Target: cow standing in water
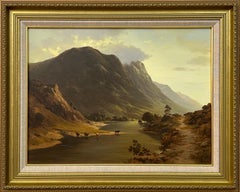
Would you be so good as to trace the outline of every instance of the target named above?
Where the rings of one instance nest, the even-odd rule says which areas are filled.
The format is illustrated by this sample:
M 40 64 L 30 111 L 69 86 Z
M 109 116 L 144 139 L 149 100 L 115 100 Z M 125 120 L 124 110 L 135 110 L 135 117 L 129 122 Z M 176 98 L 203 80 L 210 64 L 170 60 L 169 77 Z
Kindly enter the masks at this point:
M 79 137 L 80 135 L 77 131 L 76 133 L 76 137 Z
M 120 134 L 120 130 L 115 130 L 115 135 L 119 135 Z
M 88 137 L 89 135 L 90 134 L 85 132 L 84 135 L 87 140 Z

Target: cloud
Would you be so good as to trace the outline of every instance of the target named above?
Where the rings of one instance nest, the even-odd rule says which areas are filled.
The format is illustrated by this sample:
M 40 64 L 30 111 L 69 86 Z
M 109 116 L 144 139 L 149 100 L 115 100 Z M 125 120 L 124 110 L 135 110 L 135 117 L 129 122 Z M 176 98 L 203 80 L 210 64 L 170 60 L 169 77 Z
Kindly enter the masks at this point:
M 59 54 L 65 50 L 75 47 L 91 46 L 97 49 L 101 49 L 105 50 L 109 46 L 114 43 L 117 44 L 122 42 L 117 37 L 122 34 L 124 30 L 94 29 L 36 29 L 31 29 L 29 32 L 29 59 L 30 63 L 45 60 Z
M 122 63 L 130 63 L 132 61 L 143 61 L 148 58 L 151 57 L 142 50 L 141 49 L 134 46 L 129 46 L 122 44 L 116 44 L 118 45 L 114 45 L 110 47 L 109 47 L 112 52 L 119 57 Z
M 138 61 L 136 60 L 143 61 L 151 56 L 145 53 L 142 49 L 137 47 L 133 45 L 127 41 L 124 41 L 122 37 L 116 36 L 119 35 L 121 30 L 120 31 L 112 30 L 108 30 L 111 32 L 103 31 L 98 31 L 98 33 L 91 30 L 88 30 L 89 33 L 87 35 L 87 30 L 83 30 L 83 34 L 78 31 L 73 31 L 72 33 L 68 33 L 68 31 L 62 30 L 64 31 L 57 32 L 55 36 L 48 36 L 40 41 L 39 45 L 34 47 L 32 43 L 30 50 L 39 50 L 36 52 L 31 51 L 30 58 L 30 62 L 35 62 L 43 60 L 47 58 L 55 57 L 65 50 L 69 49 L 73 47 L 80 47 L 89 46 L 99 50 L 100 51 L 105 54 L 112 54 L 116 55 L 120 59 L 122 63 L 129 63 L 132 61 Z M 68 37 L 62 37 L 63 34 L 68 35 Z M 102 38 L 100 38 L 101 32 L 105 32 L 102 34 Z M 90 35 L 94 33 L 96 35 Z M 114 36 L 110 36 L 111 33 Z
M 132 45 L 126 45 L 125 42 L 120 39 L 109 36 L 99 40 L 93 39 L 93 38 L 89 36 L 85 39 L 81 39 L 78 35 L 74 35 L 73 38 L 74 45 L 77 47 L 89 46 L 93 47 L 106 54 L 112 54 L 116 55 L 120 59 L 122 63 L 128 63 L 132 61 L 138 61 L 136 60 L 142 61 L 150 57 L 149 56 L 149 55 L 139 48 L 136 47 Z
M 202 39 L 199 33 L 201 32 L 196 32 L 194 33 L 189 33 L 188 36 L 186 32 L 186 34 L 180 34 L 176 36 L 176 43 L 177 43 L 183 47 L 191 51 L 191 52 L 198 53 L 206 55 L 209 55 L 210 51 L 210 39 L 209 41 L 210 35 L 209 36 L 206 40 L 206 35 L 202 37 Z M 201 33 L 205 32 L 206 33 L 208 31 L 203 31 L 202 29 Z
M 87 37 L 91 37 L 91 39 L 96 40 L 100 40 L 109 37 L 113 37 L 113 38 L 117 37 L 123 33 L 124 31 L 125 30 L 117 29 L 110 29 L 112 30 L 106 29 L 78 29 L 74 30 L 69 30 L 65 32 L 64 31 L 62 32 L 69 36 L 69 34 L 76 35 L 80 37 L 81 39 L 85 39 Z
M 176 67 L 174 68 L 173 69 L 173 70 L 178 71 L 187 71 L 188 69 L 184 67 Z
M 142 43 L 147 44 L 151 44 L 153 42 L 150 40 L 146 40 Z
M 43 39 L 42 38 L 41 45 L 43 47 L 55 47 L 59 45 L 59 40 L 56 39 L 56 37 L 48 37 Z
M 195 71 L 195 69 L 184 67 L 176 67 L 172 69 L 175 71 Z
M 59 55 L 62 51 L 62 48 L 59 46 L 58 46 L 54 48 L 46 47 L 48 48 L 42 48 L 42 51 L 46 53 L 51 56 L 55 56 L 54 57 Z
M 201 66 L 209 66 L 210 64 L 210 58 L 207 56 L 198 56 L 196 57 L 192 58 L 186 62 L 188 63 L 186 64 Z
M 87 37 L 83 39 L 78 36 L 79 35 L 75 35 L 74 34 L 73 39 L 74 46 L 78 47 L 89 46 L 93 47 L 97 49 L 105 49 L 110 46 L 115 45 L 123 43 L 122 42 L 121 40 L 115 39 L 113 37 L 109 36 L 99 40 L 93 39 L 92 37 L 88 36 Z

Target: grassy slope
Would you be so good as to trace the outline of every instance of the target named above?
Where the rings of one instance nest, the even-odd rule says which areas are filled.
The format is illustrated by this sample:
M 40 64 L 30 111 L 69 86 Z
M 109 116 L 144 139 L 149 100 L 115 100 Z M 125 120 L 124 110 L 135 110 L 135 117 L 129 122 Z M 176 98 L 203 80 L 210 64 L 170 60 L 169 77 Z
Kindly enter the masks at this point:
M 40 104 L 36 99 L 35 97 L 31 96 L 29 96 L 29 104 L 30 106 L 34 106 L 34 111 L 40 113 L 44 116 L 44 119 L 40 126 L 36 127 L 33 127 L 29 128 L 29 136 L 28 140 L 29 144 L 29 150 L 49 147 L 60 143 L 60 141 L 59 141 L 63 136 L 63 134 L 72 135 L 72 136 L 76 136 L 76 132 L 80 133 L 81 134 L 87 133 L 92 134 L 98 133 L 103 134 L 107 132 L 98 129 L 95 125 L 91 124 L 91 122 L 79 121 L 69 121 L 62 119 L 64 118 L 59 117 L 47 109 L 46 109 L 44 105 Z

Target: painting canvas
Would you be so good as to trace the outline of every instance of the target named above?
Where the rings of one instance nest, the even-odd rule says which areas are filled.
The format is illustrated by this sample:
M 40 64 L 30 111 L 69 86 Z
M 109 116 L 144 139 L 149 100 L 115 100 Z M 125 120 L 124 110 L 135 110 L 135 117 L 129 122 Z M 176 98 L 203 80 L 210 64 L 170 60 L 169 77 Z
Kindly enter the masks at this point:
M 28 33 L 28 163 L 33 164 L 185 164 L 211 164 L 212 149 L 211 140 L 211 115 L 211 30 L 206 28 L 150 29 L 76 29 L 65 28 L 49 29 L 31 28 Z

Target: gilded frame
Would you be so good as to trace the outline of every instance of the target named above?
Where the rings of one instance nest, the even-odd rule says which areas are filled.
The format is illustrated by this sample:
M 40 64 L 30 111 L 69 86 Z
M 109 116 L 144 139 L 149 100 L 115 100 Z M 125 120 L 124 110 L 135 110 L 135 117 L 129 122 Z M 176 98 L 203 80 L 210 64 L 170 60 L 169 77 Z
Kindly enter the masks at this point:
M 238 50 L 239 46 L 238 35 L 238 12 L 239 6 L 237 1 L 224 1 L 218 2 L 209 0 L 205 2 L 193 1 L 188 3 L 179 1 L 179 2 L 162 1 L 123 1 L 89 2 L 85 1 L 73 2 L 43 2 L 37 1 L 33 2 L 21 1 L 1 1 L 1 154 L 1 190 L 6 191 L 19 190 L 23 191 L 28 190 L 62 190 L 64 191 L 76 189 L 84 191 L 92 190 L 107 191 L 145 190 L 190 191 L 202 190 L 211 191 L 239 191 L 239 155 L 238 151 L 239 147 L 238 139 L 239 133 L 239 75 Z M 220 41 L 219 45 L 220 49 L 219 55 L 220 69 L 220 143 L 220 157 L 219 170 L 215 172 L 167 172 L 163 173 L 155 172 L 81 172 L 46 172 L 39 170 L 36 172 L 22 171 L 20 155 L 21 148 L 20 127 L 21 102 L 20 100 L 22 87 L 20 83 L 24 77 L 22 76 L 20 63 L 21 49 L 20 24 L 23 19 L 32 20 L 36 18 L 43 20 L 64 18 L 63 19 L 67 20 L 74 18 L 84 17 L 86 19 L 95 19 L 99 20 L 110 19 L 156 19 L 169 18 L 174 20 L 178 17 L 191 20 L 197 19 L 216 20 L 220 21 Z

